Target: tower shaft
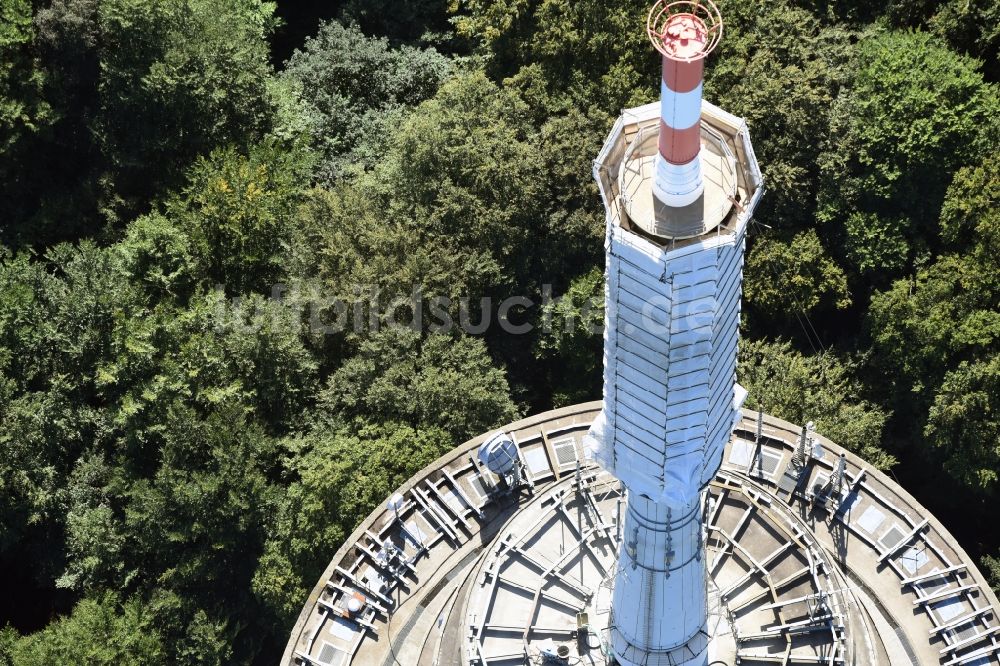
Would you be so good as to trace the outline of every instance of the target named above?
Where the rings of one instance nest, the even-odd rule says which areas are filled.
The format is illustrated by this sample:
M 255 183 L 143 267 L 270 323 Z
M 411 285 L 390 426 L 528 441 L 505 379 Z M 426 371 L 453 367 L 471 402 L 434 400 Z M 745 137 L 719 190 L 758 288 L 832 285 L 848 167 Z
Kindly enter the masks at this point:
M 607 252 L 604 407 L 587 437 L 592 456 L 623 482 L 628 494 L 613 595 L 611 646 L 620 664 L 630 666 L 661 663 L 693 666 L 705 663 L 706 583 L 702 533 L 702 489 L 716 476 L 744 394 L 735 384 L 737 341 L 745 226 L 738 233 L 713 237 L 679 250 L 667 251 L 620 227 L 612 226 Z

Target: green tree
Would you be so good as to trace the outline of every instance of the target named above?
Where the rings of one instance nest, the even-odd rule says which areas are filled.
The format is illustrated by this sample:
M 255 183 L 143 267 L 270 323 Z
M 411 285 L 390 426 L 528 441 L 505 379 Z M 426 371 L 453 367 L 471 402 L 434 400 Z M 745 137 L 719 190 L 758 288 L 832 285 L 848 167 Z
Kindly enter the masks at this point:
M 451 70 L 450 61 L 432 48 L 422 49 L 406 46 L 391 48 L 387 39 L 366 36 L 354 25 L 345 26 L 335 20 L 321 23 L 317 36 L 307 39 L 302 50 L 297 50 L 288 61 L 282 76 L 294 82 L 311 120 L 312 143 L 322 156 L 315 172 L 320 180 L 331 182 L 346 171 L 370 168 L 382 157 L 383 151 L 402 119 L 405 110 L 432 96 Z
M 744 341 L 740 344 L 738 372 L 738 380 L 749 392 L 746 408 L 760 410 L 798 424 L 814 421 L 818 431 L 836 443 L 856 453 L 878 468 L 885 470 L 897 464 L 896 458 L 881 447 L 882 432 L 889 415 L 877 406 L 865 400 L 854 398 L 860 393 L 861 385 L 856 376 L 854 364 L 840 360 L 831 351 L 807 357 L 794 350 L 788 342 Z
M 995 153 L 985 157 L 979 164 L 967 167 L 956 173 L 942 208 L 940 221 L 942 237 L 948 249 L 960 252 L 971 252 L 981 264 L 992 264 L 1000 253 L 1000 175 L 1000 156 Z
M 458 33 L 478 42 L 492 76 L 498 79 L 515 74 L 522 67 L 538 63 L 551 87 L 571 92 L 578 103 L 585 107 L 593 104 L 609 112 L 650 99 L 655 95 L 657 63 L 643 30 L 649 8 L 648 3 L 638 0 L 612 4 L 595 0 L 569 1 L 513 0 L 467 0 L 453 5 L 459 12 L 455 18 Z
M 995 454 L 989 439 L 975 440 L 996 431 L 997 354 L 1000 347 L 1000 270 L 996 252 L 1000 231 L 1000 189 L 997 185 L 996 157 L 990 156 L 979 165 L 963 169 L 956 173 L 941 212 L 941 233 L 949 253 L 917 271 L 913 280 L 900 280 L 873 297 L 867 324 L 872 337 L 874 368 L 884 380 L 886 399 L 900 417 L 899 429 L 918 444 L 914 449 L 933 462 L 944 461 L 944 468 L 972 493 L 991 493 L 995 485 Z
M 1 0 L 0 5 L 0 154 L 5 156 L 0 166 L 0 175 L 5 187 L 17 193 L 23 174 L 19 173 L 24 165 L 15 160 L 24 159 L 23 150 L 27 138 L 47 128 L 52 119 L 51 110 L 43 97 L 44 74 L 37 64 L 35 28 L 32 24 L 32 7 L 29 0 Z
M 253 147 L 246 156 L 233 148 L 216 149 L 209 156 L 198 159 L 189 171 L 187 184 L 180 194 L 172 197 L 166 205 L 166 214 L 189 239 L 192 251 L 204 270 L 207 278 L 231 294 L 241 294 L 250 291 L 269 293 L 272 287 L 282 276 L 282 251 L 291 233 L 288 222 L 296 204 L 305 166 L 300 153 L 284 151 L 277 143 L 269 142 Z M 171 242 L 175 247 L 185 242 L 176 236 Z M 165 225 L 159 228 L 168 233 Z
M 163 423 L 163 443 L 159 452 L 159 466 L 150 477 L 134 480 L 127 490 L 124 525 L 131 538 L 126 569 L 134 568 L 149 590 L 156 589 L 159 595 L 152 604 L 168 638 L 171 652 L 207 640 L 222 652 L 221 661 L 230 650 L 235 661 L 249 660 L 270 636 L 250 629 L 261 609 L 250 592 L 250 582 L 265 539 L 267 518 L 279 499 L 268 478 L 277 464 L 276 444 L 245 416 L 245 409 L 231 402 L 218 405 L 202 418 L 191 408 L 175 403 Z
M 994 356 L 991 360 L 972 363 L 963 362 L 955 369 L 948 372 L 936 394 L 929 413 L 924 433 L 931 445 L 940 448 L 945 457 L 945 469 L 956 478 L 970 488 L 991 493 L 997 488 L 1000 465 L 1000 356 Z
M 94 592 L 105 586 L 110 589 L 130 586 L 133 582 L 131 573 L 123 572 L 124 552 L 126 545 L 126 536 L 122 522 L 116 514 L 114 505 L 121 493 L 121 479 L 116 477 L 119 470 L 109 465 L 102 454 L 93 452 L 82 455 L 77 461 L 67 485 L 66 543 L 67 569 L 56 582 L 57 587 Z
M 538 359 L 548 361 L 554 387 L 553 402 L 557 407 L 593 399 L 600 395 L 603 368 L 601 351 L 603 344 L 602 332 L 604 323 L 604 271 L 596 267 L 589 272 L 573 280 L 567 292 L 543 307 L 541 315 L 542 330 L 536 345 L 535 354 Z
M 243 147 L 258 141 L 274 127 L 281 102 L 271 69 L 267 39 L 274 27 L 273 4 L 254 0 L 55 0 L 37 11 L 38 64 L 32 69 L 20 64 L 30 62 L 12 52 L 10 62 L 23 70 L 18 73 L 19 90 L 35 86 L 34 81 L 44 79 L 44 100 L 51 105 L 55 119 L 49 132 L 31 143 L 30 150 L 17 164 L 18 176 L 8 182 L 26 186 L 0 201 L 3 213 L 10 213 L 10 225 L 4 229 L 4 240 L 22 245 L 40 245 L 53 241 L 95 235 L 108 221 L 114 230 L 137 213 L 147 211 L 153 199 L 182 184 L 186 170 L 196 158 L 230 142 Z M 20 35 L 31 35 L 30 13 L 15 21 Z M 10 0 L 12 10 L 29 3 Z M 11 45 L 19 55 L 28 47 Z M 26 122 L 31 114 L 25 111 L 18 113 Z
M 851 303 L 846 277 L 841 269 L 827 254 L 815 230 L 810 229 L 795 235 L 789 243 L 774 236 L 764 236 L 756 240 L 747 260 L 744 294 L 747 302 L 768 316 L 788 320 L 797 315 L 810 314 L 820 309 L 844 309 Z
M 184 170 L 195 158 L 222 144 L 233 142 L 244 145 L 268 131 L 274 107 L 267 84 L 271 73 L 266 40 L 274 26 L 274 4 L 251 0 L 226 0 L 222 2 L 203 0 L 105 0 L 99 5 L 98 18 L 101 36 L 101 77 L 97 91 L 103 101 L 94 128 L 96 139 L 108 162 L 117 197 L 142 203 L 162 185 L 179 185 Z
M 981 568 L 986 576 L 987 580 L 995 594 L 1000 595 L 1000 558 L 994 556 L 986 555 L 980 561 Z
M 153 213 L 138 218 L 128 225 L 125 238 L 116 247 L 122 258 L 123 269 L 138 282 L 153 299 L 172 298 L 183 300 L 190 296 L 199 280 L 205 278 L 205 269 L 196 261 L 191 244 L 191 237 L 180 227 L 162 214 Z
M 511 399 L 505 373 L 493 366 L 482 341 L 471 337 L 432 334 L 424 337 L 407 328 L 394 327 L 375 334 L 361 343 L 357 355 L 350 358 L 330 377 L 328 385 L 321 395 L 320 408 L 356 424 L 375 426 L 384 422 L 404 423 L 418 429 L 433 427 L 443 429 L 457 443 L 489 429 L 514 420 L 519 412 Z
M 873 32 L 858 43 L 854 55 L 854 71 L 832 108 L 829 146 L 820 159 L 823 183 L 820 195 L 820 220 L 831 227 L 824 235 L 834 239 L 845 233 L 854 267 L 879 265 L 882 248 L 870 243 L 871 224 L 845 224 L 855 213 L 863 214 L 862 220 L 895 220 L 883 236 L 899 236 L 907 241 L 907 261 L 935 244 L 937 218 L 950 180 L 957 169 L 982 156 L 998 144 L 997 112 L 1000 108 L 996 87 L 985 84 L 974 60 L 954 54 L 939 40 L 925 33 Z
M 131 599 L 119 605 L 114 596 L 106 595 L 101 597 L 81 600 L 75 607 L 72 614 L 54 622 L 44 630 L 21 639 L 15 643 L 11 652 L 12 663 L 22 666 L 39 666 L 64 662 L 69 654 L 75 662 L 104 666 L 127 664 L 132 666 L 167 664 L 166 651 L 152 616 L 139 599 Z
M 830 105 L 837 89 L 839 74 L 848 51 L 846 34 L 842 30 L 823 29 L 818 19 L 785 1 L 756 4 L 728 0 L 719 5 L 725 20 L 725 36 L 706 66 L 705 98 L 746 119 L 765 179 L 768 192 L 757 212 L 757 217 L 786 232 L 792 233 L 812 224 L 819 178 L 817 159 L 828 134 Z
M 283 626 L 289 626 L 300 609 L 302 602 L 329 561 L 330 557 L 360 522 L 406 480 L 452 447 L 453 439 L 447 432 L 435 427 L 415 429 L 409 426 L 388 423 L 365 428 L 357 435 L 321 427 L 288 442 L 286 447 L 293 452 L 288 469 L 298 479 L 288 489 L 253 580 L 254 591 L 273 609 Z
M 956 0 L 941 3 L 940 9 L 929 19 L 928 24 L 933 32 L 945 38 L 959 50 L 970 55 L 984 60 L 985 70 L 991 80 L 997 81 L 1000 71 L 1000 4 L 994 0 L 971 0 L 964 2 Z

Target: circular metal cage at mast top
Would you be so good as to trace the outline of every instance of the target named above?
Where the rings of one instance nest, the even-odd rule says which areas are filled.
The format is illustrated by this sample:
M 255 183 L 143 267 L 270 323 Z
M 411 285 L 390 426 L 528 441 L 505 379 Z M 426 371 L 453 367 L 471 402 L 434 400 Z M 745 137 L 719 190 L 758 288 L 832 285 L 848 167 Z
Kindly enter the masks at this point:
M 669 59 L 689 62 L 704 58 L 712 52 L 721 40 L 723 31 L 723 23 L 721 13 L 712 0 L 658 0 L 650 9 L 647 19 L 647 33 L 656 50 Z M 668 32 L 672 25 L 685 18 L 698 27 L 698 31 L 703 31 L 704 45 L 692 56 L 681 56 L 668 50 L 664 44 L 670 36 Z

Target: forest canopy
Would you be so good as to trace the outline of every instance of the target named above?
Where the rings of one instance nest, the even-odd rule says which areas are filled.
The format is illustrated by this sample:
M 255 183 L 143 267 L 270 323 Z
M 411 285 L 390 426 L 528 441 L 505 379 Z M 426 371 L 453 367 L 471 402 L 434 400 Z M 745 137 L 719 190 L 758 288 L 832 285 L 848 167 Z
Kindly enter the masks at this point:
M 307 593 L 347 534 L 409 475 L 466 439 L 533 412 L 600 397 L 604 217 L 590 166 L 619 110 L 658 97 L 658 62 L 643 33 L 648 0 L 459 0 L 302 2 L 246 0 L 0 0 L 0 563 L 9 587 L 0 598 L 0 665 L 57 664 L 70 649 L 88 664 L 274 664 Z M 747 248 L 739 380 L 751 391 L 748 405 L 817 429 L 897 478 L 945 523 L 1000 582 L 1000 534 L 985 534 L 970 521 L 1000 493 L 1000 7 L 997 0 L 858 2 L 854 0 L 721 0 L 726 36 L 707 64 L 705 97 L 746 120 L 768 185 Z

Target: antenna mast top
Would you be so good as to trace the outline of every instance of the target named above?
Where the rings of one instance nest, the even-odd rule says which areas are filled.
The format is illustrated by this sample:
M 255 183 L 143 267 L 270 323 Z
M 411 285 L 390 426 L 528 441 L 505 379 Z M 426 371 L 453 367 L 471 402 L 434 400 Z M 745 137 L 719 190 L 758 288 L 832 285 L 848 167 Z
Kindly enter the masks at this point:
M 658 0 L 650 10 L 647 19 L 647 33 L 656 50 L 669 59 L 682 62 L 691 62 L 702 59 L 712 52 L 721 40 L 723 29 L 721 13 L 711 0 L 682 0 L 676 1 Z

